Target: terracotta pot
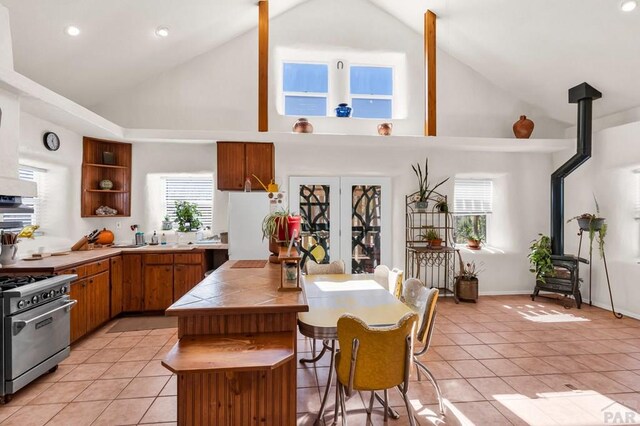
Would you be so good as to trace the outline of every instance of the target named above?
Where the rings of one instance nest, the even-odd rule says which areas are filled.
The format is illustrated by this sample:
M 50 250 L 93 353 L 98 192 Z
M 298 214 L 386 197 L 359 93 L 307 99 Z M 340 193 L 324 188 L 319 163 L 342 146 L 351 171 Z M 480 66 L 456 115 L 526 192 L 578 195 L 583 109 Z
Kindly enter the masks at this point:
M 534 124 L 532 120 L 528 119 L 525 115 L 521 115 L 519 120 L 513 124 L 513 131 L 516 138 L 521 138 L 528 139 L 531 135 L 534 128 Z
M 468 242 L 467 247 L 473 250 L 480 250 L 481 246 L 481 241 L 479 240 L 469 239 Z
M 112 244 L 114 240 L 114 236 L 113 232 L 104 228 L 98 235 L 97 239 L 95 242 L 98 244 L 106 245 L 108 244 Z
M 279 253 L 280 248 L 280 244 L 275 240 L 272 237 L 269 242 L 269 251 L 277 256 Z
M 441 247 L 442 245 L 443 240 L 441 239 L 434 239 L 429 241 L 429 245 L 432 247 Z
M 305 118 L 299 118 L 294 124 L 292 130 L 296 133 L 313 133 L 313 125 Z
M 393 127 L 393 123 L 382 123 L 377 126 L 377 128 L 378 134 L 382 136 L 390 136 L 392 132 Z

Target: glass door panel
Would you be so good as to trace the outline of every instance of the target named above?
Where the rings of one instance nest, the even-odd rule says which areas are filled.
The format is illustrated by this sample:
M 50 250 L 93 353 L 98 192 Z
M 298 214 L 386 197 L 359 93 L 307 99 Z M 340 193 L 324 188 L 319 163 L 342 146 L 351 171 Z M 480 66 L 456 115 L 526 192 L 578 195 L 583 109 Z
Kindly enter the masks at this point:
M 291 177 L 290 182 L 290 208 L 292 212 L 300 214 L 302 218 L 301 241 L 301 251 L 303 255 L 302 264 L 311 259 L 318 263 L 325 264 L 340 258 L 339 241 L 339 178 L 305 178 Z
M 391 237 L 390 233 L 391 209 L 390 178 L 354 178 L 346 177 L 341 179 L 342 205 L 342 214 L 343 232 L 342 237 L 343 257 L 348 273 L 372 273 L 376 266 L 383 264 L 390 266 L 391 254 Z

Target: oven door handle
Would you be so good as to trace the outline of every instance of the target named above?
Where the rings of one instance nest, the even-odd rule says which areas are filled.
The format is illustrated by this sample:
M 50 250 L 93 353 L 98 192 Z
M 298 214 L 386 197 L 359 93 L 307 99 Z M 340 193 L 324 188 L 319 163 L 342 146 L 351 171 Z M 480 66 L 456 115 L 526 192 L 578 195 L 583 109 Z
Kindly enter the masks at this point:
M 25 321 L 21 320 L 17 321 L 13 323 L 13 334 L 14 336 L 20 333 L 21 330 L 31 323 L 35 322 L 47 317 L 60 310 L 64 310 L 68 312 L 78 303 L 77 300 L 70 300 L 69 302 L 63 305 L 51 310 L 46 313 Z

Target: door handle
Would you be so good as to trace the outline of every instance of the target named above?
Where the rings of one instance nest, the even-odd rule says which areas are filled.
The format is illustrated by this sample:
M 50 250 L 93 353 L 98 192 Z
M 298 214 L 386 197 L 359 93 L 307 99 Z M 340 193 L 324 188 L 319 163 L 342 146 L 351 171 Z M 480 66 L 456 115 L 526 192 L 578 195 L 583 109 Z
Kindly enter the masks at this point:
M 45 313 L 25 321 L 20 320 L 13 323 L 14 328 L 13 333 L 14 336 L 18 334 L 23 329 L 28 325 L 39 320 L 47 317 L 60 310 L 64 310 L 68 312 L 78 303 L 77 300 L 70 300 L 69 302 Z

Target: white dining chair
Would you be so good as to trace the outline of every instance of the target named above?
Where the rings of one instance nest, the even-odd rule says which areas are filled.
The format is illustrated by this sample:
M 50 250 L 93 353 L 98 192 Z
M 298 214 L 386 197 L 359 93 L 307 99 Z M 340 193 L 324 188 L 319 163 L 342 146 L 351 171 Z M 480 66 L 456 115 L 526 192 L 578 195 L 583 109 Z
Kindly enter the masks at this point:
M 389 290 L 389 284 L 388 279 L 390 271 L 390 269 L 385 265 L 378 265 L 374 270 L 374 279 L 378 282 L 387 290 Z
M 404 303 L 416 310 L 421 310 L 421 309 L 426 301 L 429 293 L 422 281 L 416 278 L 408 278 L 403 284 L 402 296 Z
M 402 295 L 403 271 L 397 268 L 393 268 L 395 269 L 391 270 L 388 276 L 388 281 L 389 285 L 388 289 L 390 293 L 394 295 L 396 298 L 400 299 Z

